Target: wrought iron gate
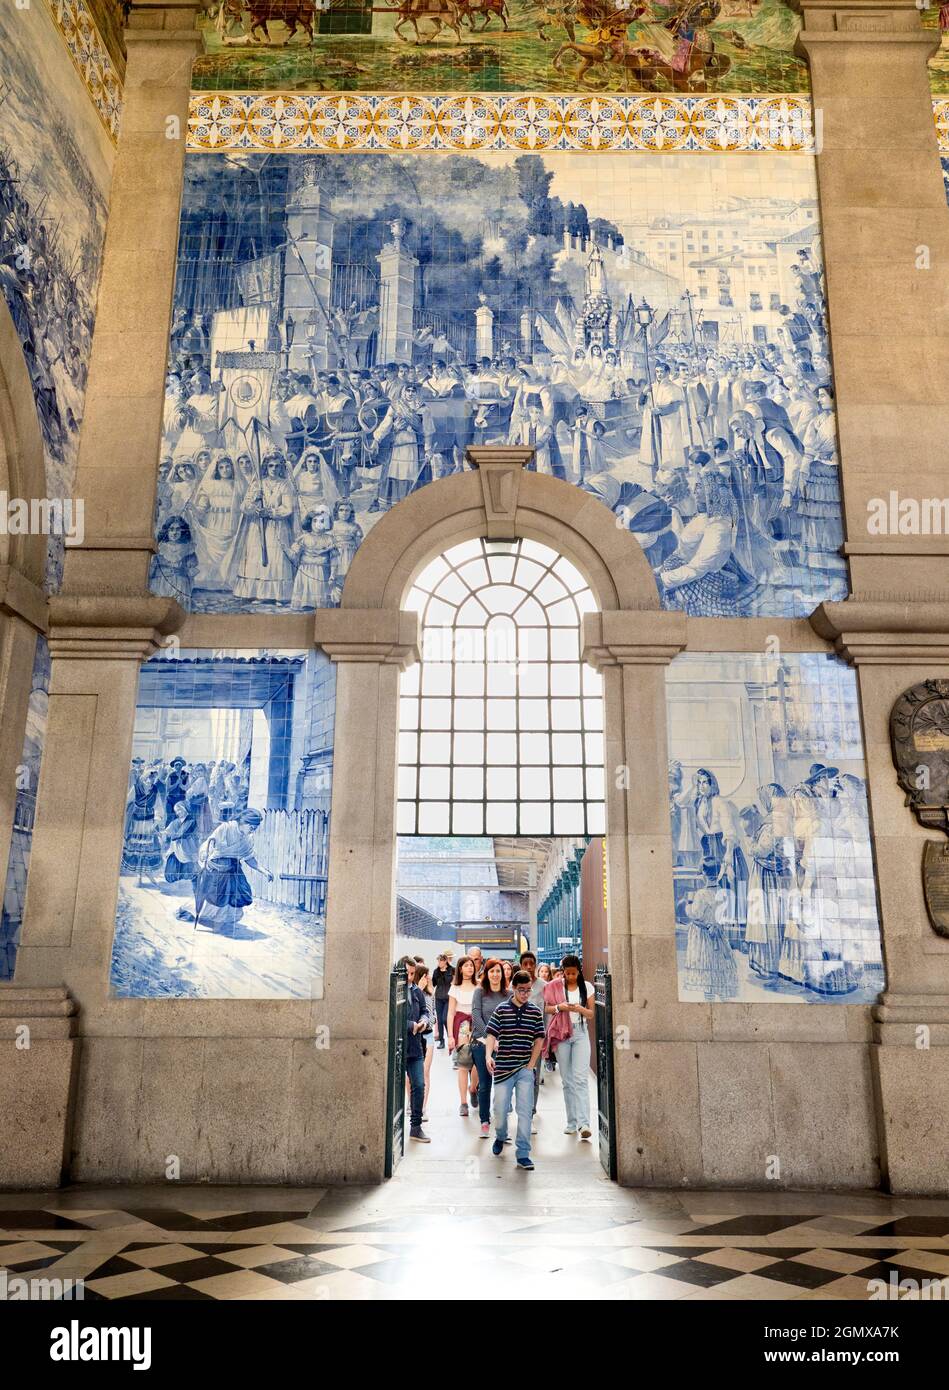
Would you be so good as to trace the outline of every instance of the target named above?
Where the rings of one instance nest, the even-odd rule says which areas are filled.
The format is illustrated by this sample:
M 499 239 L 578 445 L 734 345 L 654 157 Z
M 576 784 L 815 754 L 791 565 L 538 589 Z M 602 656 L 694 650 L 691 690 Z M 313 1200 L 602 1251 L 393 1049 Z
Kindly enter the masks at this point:
M 610 1178 L 616 1181 L 617 1173 L 614 1069 L 614 1051 L 611 977 L 605 966 L 599 964 L 594 975 L 595 1003 L 599 1152 L 602 1165 Z
M 399 964 L 391 970 L 389 994 L 389 1022 L 385 1154 L 385 1176 L 390 1178 L 404 1153 L 405 1139 L 405 1055 L 407 1000 L 407 974 L 404 965 Z

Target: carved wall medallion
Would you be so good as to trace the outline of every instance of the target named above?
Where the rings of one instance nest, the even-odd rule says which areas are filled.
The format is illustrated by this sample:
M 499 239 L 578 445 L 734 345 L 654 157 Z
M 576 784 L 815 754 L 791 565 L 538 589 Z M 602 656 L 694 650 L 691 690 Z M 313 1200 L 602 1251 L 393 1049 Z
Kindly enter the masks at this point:
M 891 747 L 900 785 L 906 794 L 906 804 L 912 808 L 920 824 L 949 835 L 949 680 L 932 679 L 922 682 L 903 692 L 894 705 L 890 717 Z M 922 864 L 925 902 L 932 927 L 940 935 L 949 937 L 949 844 L 929 840 L 924 847 Z

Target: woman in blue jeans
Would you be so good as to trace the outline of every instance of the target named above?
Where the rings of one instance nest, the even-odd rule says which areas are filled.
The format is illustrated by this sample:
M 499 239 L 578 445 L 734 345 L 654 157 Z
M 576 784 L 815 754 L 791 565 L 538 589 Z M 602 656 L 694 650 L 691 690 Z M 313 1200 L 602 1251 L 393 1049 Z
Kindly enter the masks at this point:
M 592 987 L 583 979 L 581 961 L 576 955 L 566 955 L 561 962 L 563 974 L 563 997 L 561 1001 L 546 1004 L 545 1011 L 548 1015 L 568 1013 L 571 1026 L 570 1035 L 559 1040 L 556 1045 L 556 1057 L 560 1071 L 566 1114 L 565 1134 L 578 1134 L 584 1141 L 591 1138 L 589 1087 L 591 1052 L 590 1027 L 594 1014 L 595 995 Z
M 500 960 L 491 958 L 485 965 L 481 984 L 475 991 L 472 1002 L 472 1052 L 479 1078 L 478 1099 L 482 1138 L 486 1138 L 490 1133 L 492 1078 L 486 1066 L 485 1035 L 488 1022 L 495 1009 L 513 996 L 511 990 L 505 986 L 503 965 Z

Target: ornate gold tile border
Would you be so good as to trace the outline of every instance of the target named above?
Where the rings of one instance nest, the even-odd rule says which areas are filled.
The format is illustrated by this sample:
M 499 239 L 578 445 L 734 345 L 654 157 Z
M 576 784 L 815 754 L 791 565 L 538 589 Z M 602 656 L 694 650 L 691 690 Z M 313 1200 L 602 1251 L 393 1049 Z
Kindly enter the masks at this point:
M 940 98 L 933 101 L 934 116 L 940 153 L 944 155 L 949 155 L 949 98 Z
M 430 151 L 478 152 L 492 150 L 674 153 L 681 151 L 714 153 L 751 152 L 813 153 L 810 95 L 683 97 L 671 94 L 634 96 L 477 94 L 434 97 L 415 94 L 192 93 L 187 149 L 202 152 L 260 151 L 346 153 L 361 151 L 417 152 Z
M 113 141 L 117 139 L 122 90 L 121 78 L 84 0 L 46 0 L 47 6 L 94 106 Z

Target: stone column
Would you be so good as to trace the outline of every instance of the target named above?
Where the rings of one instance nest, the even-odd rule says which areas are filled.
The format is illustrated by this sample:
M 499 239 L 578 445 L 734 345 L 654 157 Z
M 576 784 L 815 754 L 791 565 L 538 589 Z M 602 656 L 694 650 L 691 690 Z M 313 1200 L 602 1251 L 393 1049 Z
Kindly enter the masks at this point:
M 0 885 L 5 884 L 19 783 L 16 769 L 21 763 L 31 687 L 37 634 L 45 631 L 47 602 L 43 591 L 9 566 L 0 566 L 0 708 L 4 712 L 0 724 Z M 36 788 L 30 786 L 29 791 L 35 794 Z
M 669 1041 L 637 1041 L 633 1049 L 617 1049 L 615 1056 L 618 1176 L 624 1186 L 660 1181 L 685 1167 L 677 1151 L 687 1122 L 682 1112 L 695 1097 L 695 1053 L 675 1012 L 677 978 L 674 919 L 671 833 L 668 790 L 665 667 L 686 645 L 686 616 L 680 612 L 609 612 L 585 616 L 583 659 L 604 674 L 607 892 L 609 905 L 609 964 L 613 979 L 614 1023 L 634 1039 L 661 1037 Z
M 0 989 L 0 1036 L 13 1051 L 14 1066 L 2 1068 L 2 1113 L 15 1117 L 0 1145 L 0 1184 L 57 1186 L 68 1154 L 79 1063 L 78 1009 L 107 995 L 131 746 L 140 659 L 155 650 L 161 635 L 180 614 L 175 604 L 163 599 L 113 600 L 54 598 L 50 605 L 50 650 L 53 657 L 48 720 L 36 809 L 24 919 L 13 984 Z M 127 1006 L 118 1005 L 118 1027 L 127 1016 Z M 25 1026 L 30 1045 L 21 1045 Z
M 949 369 L 949 223 L 934 126 L 927 63 L 938 43 L 937 30 L 923 30 L 914 0 L 796 0 L 805 20 L 798 44 L 808 58 L 820 146 L 816 161 L 836 389 L 842 481 L 853 592 L 871 595 L 948 587 L 949 549 L 944 535 L 906 543 L 906 538 L 868 534 L 868 503 L 894 489 L 911 498 L 945 496 L 945 442 L 949 432 L 949 400 L 944 389 Z
M 418 260 L 410 254 L 403 244 L 404 225 L 399 218 L 390 224 L 392 241 L 384 245 L 378 257 L 380 269 L 380 319 L 378 333 L 378 360 L 383 363 L 391 361 L 408 362 L 412 361 L 415 299 L 415 276 Z
M 364 1055 L 372 1059 L 360 1089 L 347 1091 L 345 1132 L 336 1139 L 350 1156 L 350 1171 L 381 1178 L 384 1164 L 384 1126 L 388 1023 L 388 988 L 393 946 L 397 852 L 395 813 L 400 672 L 418 660 L 418 614 L 398 611 L 337 609 L 317 613 L 315 639 L 337 665 L 334 764 L 337 770 L 332 797 L 323 1002 L 327 1027 L 340 1037 L 360 1039 Z M 346 1088 L 346 1076 L 338 1074 L 335 1085 Z
M 82 546 L 66 550 L 65 592 L 127 594 L 146 590 L 160 445 L 192 63 L 200 40 L 193 23 L 199 6 L 194 0 L 165 0 L 155 5 L 132 0 L 125 37 L 128 55 L 120 131 L 114 167 L 95 328 L 89 368 L 75 492 L 85 503 L 86 537 Z
M 48 722 L 38 794 L 23 931 L 14 980 L 20 986 L 60 984 L 68 958 L 70 988 L 82 1005 L 84 980 L 93 994 L 100 975 L 107 972 L 113 932 L 140 662 L 153 653 L 182 617 L 175 602 L 160 598 L 110 600 L 61 596 L 51 599 L 49 641 L 52 663 Z
M 873 1012 L 873 1041 L 870 1048 L 884 1179 L 892 1192 L 949 1195 L 949 1108 L 949 940 L 936 934 L 929 922 L 923 895 L 921 860 L 923 843 L 935 836 L 918 824 L 898 783 L 890 747 L 889 720 L 893 705 L 906 688 L 930 678 L 949 679 L 949 624 L 944 603 L 862 603 L 822 604 L 811 620 L 819 635 L 834 642 L 838 653 L 857 667 L 858 673 L 887 987 Z

